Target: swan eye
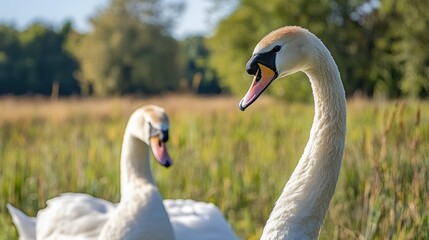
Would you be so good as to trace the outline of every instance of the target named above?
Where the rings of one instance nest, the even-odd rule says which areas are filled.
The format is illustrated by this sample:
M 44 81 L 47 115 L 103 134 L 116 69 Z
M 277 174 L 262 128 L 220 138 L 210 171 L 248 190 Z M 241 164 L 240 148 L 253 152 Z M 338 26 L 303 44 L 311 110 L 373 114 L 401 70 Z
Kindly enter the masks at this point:
M 270 51 L 275 52 L 279 52 L 281 48 L 281 46 L 277 45 Z

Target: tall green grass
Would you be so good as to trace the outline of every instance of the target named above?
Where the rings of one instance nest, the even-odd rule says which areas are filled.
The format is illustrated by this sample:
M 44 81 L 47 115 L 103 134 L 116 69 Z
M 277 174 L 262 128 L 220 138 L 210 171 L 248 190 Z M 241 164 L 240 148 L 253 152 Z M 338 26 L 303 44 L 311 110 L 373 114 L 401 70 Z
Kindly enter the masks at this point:
M 5 239 L 17 239 L 17 234 L 5 207 L 7 201 L 32 215 L 45 206 L 46 200 L 64 192 L 84 192 L 112 201 L 119 201 L 119 158 L 123 131 L 129 116 L 134 109 L 143 104 L 156 103 L 166 108 L 170 116 L 171 136 L 168 147 L 175 164 L 167 170 L 154 163 L 152 167 L 159 188 L 165 198 L 187 198 L 216 203 L 241 239 L 259 239 L 263 227 L 274 204 L 303 150 L 308 137 L 313 115 L 313 105 L 283 103 L 262 99 L 243 113 L 237 109 L 238 99 L 172 97 L 146 100 L 118 99 L 106 101 L 82 100 L 64 100 L 60 103 L 24 101 L 10 102 L 0 101 L 0 105 L 7 109 L 0 118 L 0 231 Z M 321 233 L 321 239 L 416 239 L 429 238 L 429 111 L 429 103 L 412 101 L 392 102 L 380 102 L 355 100 L 348 103 L 348 129 L 345 155 L 338 185 Z

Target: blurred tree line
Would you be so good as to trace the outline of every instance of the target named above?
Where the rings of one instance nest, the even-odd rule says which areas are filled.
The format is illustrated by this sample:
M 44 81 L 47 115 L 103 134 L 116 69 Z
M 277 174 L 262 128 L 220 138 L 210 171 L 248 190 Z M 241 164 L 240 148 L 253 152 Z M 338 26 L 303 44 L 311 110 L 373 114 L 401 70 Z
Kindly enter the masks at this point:
M 130 94 L 154 94 L 162 92 L 189 91 L 200 93 L 219 94 L 220 89 L 216 75 L 208 65 L 209 54 L 203 36 L 192 36 L 180 41 L 171 37 L 171 29 L 174 25 L 174 19 L 179 17 L 184 7 L 182 2 L 170 2 L 158 0 L 112 0 L 108 6 L 95 14 L 90 20 L 93 30 L 84 34 L 76 32 L 70 23 L 66 23 L 61 29 L 57 30 L 45 24 L 35 23 L 23 31 L 18 31 L 13 26 L 0 25 L 0 94 L 22 94 L 31 93 L 49 95 L 58 87 L 60 95 L 77 94 L 103 96 Z
M 44 94 L 51 94 L 52 87 L 54 82 L 61 85 L 60 93 L 65 95 L 79 92 L 79 85 L 73 75 L 78 66 L 78 62 L 65 52 L 64 47 L 64 43 L 68 35 L 72 30 L 70 24 L 65 24 L 59 31 L 55 31 L 41 24 L 35 23 L 25 30 L 20 32 L 9 26 L 0 25 L 0 94 L 24 94 L 30 92 Z
M 250 79 L 244 71 L 244 67 L 258 41 L 271 30 L 287 25 L 302 25 L 321 38 L 331 51 L 338 64 L 348 96 L 358 93 L 370 96 L 397 97 L 407 95 L 424 97 L 429 95 L 429 35 L 426 30 L 429 25 L 429 0 L 357 0 L 353 1 L 337 0 L 290 0 L 286 2 L 282 0 L 261 1 L 255 0 L 211 0 L 215 9 L 232 5 L 236 6 L 232 13 L 220 21 L 213 35 L 209 37 L 193 36 L 180 40 L 173 38 L 171 32 L 184 7 L 183 3 L 159 0 L 111 0 L 109 6 L 97 12 L 91 19 L 92 31 L 84 34 L 76 32 L 69 22 L 57 30 L 45 24 L 35 23 L 26 29 L 18 32 L 13 26 L 0 25 L 0 94 L 20 94 L 33 93 L 49 95 L 56 91 L 61 95 L 79 94 L 103 96 L 129 94 L 152 94 L 182 91 L 213 94 L 230 93 L 241 96 L 247 90 Z M 312 98 L 305 75 L 299 74 L 275 83 L 284 86 L 269 89 L 271 94 L 282 98 L 303 100 Z

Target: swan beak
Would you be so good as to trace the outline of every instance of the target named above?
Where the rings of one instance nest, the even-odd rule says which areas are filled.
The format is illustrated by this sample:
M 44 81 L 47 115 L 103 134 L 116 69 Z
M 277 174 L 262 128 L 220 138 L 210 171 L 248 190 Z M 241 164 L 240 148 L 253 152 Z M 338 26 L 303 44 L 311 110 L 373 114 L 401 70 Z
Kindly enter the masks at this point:
M 160 137 L 159 136 L 155 136 L 150 139 L 150 145 L 156 160 L 163 166 L 166 167 L 168 167 L 172 165 L 172 160 L 169 155 L 165 142 L 161 141 Z
M 252 84 L 251 85 L 249 89 L 241 101 L 240 100 L 239 108 L 243 111 L 255 101 L 270 84 L 274 80 L 276 79 L 277 75 L 275 71 L 274 71 L 270 68 L 260 63 L 258 63 L 259 68 L 253 78 Z

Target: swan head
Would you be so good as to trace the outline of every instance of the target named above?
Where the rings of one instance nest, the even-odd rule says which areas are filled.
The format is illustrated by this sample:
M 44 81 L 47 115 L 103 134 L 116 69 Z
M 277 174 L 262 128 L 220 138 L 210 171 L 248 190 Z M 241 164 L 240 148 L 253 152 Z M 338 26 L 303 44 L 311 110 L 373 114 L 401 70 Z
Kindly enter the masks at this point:
M 307 30 L 303 28 L 295 26 L 288 26 L 276 30 L 265 36 L 256 46 L 250 59 L 246 65 L 246 69 L 247 73 L 254 76 L 250 87 L 246 94 L 240 102 L 239 107 L 243 111 L 255 101 L 262 93 L 275 79 L 289 75 L 299 71 L 305 71 L 312 59 L 314 48 L 314 36 Z
M 138 109 L 131 116 L 127 126 L 126 131 L 131 135 L 135 137 L 150 146 L 150 150 L 151 149 L 158 163 L 159 163 L 163 166 L 168 167 L 172 165 L 172 160 L 169 155 L 167 150 L 166 143 L 168 141 L 169 137 L 168 133 L 169 129 L 169 122 L 168 117 L 164 109 L 158 106 L 154 105 L 149 105 Z

